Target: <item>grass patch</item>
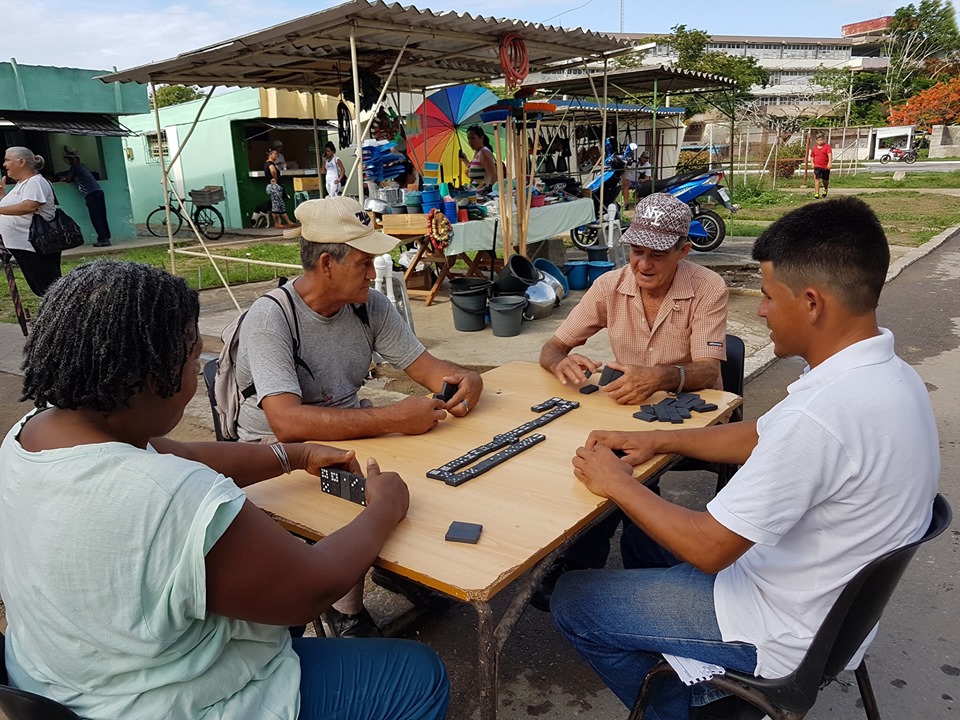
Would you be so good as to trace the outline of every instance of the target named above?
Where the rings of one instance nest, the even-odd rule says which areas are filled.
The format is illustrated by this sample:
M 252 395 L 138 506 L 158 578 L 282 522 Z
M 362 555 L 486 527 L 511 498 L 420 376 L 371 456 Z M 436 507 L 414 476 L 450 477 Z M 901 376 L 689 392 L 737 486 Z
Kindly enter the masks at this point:
M 168 270 L 171 266 L 167 246 L 154 246 L 130 249 L 122 252 L 64 257 L 61 266 L 63 275 L 80 265 L 100 259 L 106 259 L 137 262 Z M 299 247 L 297 242 L 285 243 L 260 242 L 242 246 L 211 247 L 213 254 L 241 258 L 248 257 L 256 260 L 287 263 L 299 265 Z M 204 289 L 221 286 L 219 278 L 208 258 L 176 255 L 177 275 L 183 277 L 192 289 Z M 295 275 L 298 271 L 275 269 L 270 267 L 218 260 L 218 265 L 231 285 L 247 282 L 259 282 L 271 280 L 280 275 Z M 27 308 L 32 316 L 36 315 L 40 299 L 31 292 L 18 267 L 13 266 L 22 305 Z M 0 281 L 0 322 L 17 322 L 6 281 Z M 185 248 L 195 243 L 178 243 L 176 247 Z
M 960 188 L 960 170 L 941 172 L 914 172 L 904 163 L 891 164 L 888 171 L 874 173 L 870 172 L 863 172 L 846 175 L 841 175 L 835 172 L 831 175 L 830 184 L 832 188 L 872 188 L 889 189 Z M 800 188 L 803 182 L 802 171 L 788 179 L 778 179 L 778 187 Z M 901 180 L 893 180 L 893 173 L 897 171 L 906 171 L 906 176 Z M 813 172 L 808 175 L 807 184 L 809 188 L 813 187 Z

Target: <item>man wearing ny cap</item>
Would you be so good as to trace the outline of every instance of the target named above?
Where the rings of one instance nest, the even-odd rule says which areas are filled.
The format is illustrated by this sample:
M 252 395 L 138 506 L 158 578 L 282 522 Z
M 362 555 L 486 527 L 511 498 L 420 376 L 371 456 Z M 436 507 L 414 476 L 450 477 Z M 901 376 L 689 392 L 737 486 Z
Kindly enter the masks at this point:
M 428 432 L 449 414 L 461 418 L 478 404 L 483 385 L 479 374 L 430 355 L 386 297 L 369 286 L 375 278 L 374 258 L 393 249 L 399 241 L 374 230 L 368 215 L 354 198 L 340 196 L 304 202 L 294 211 L 302 227 L 287 232 L 287 237 L 299 236 L 303 274 L 285 286 L 291 294 L 300 333 L 299 364 L 294 361 L 293 334 L 281 306 L 266 297 L 254 302 L 241 326 L 236 368 L 238 387 L 255 387 L 255 392 L 240 405 L 237 433 L 242 441 L 336 441 L 398 433 L 413 435 Z M 458 385 L 456 393 L 447 402 L 425 395 L 411 396 L 386 407 L 363 407 L 358 396 L 375 352 L 435 394 L 445 382 Z M 333 606 L 342 617 L 343 634 L 379 633 L 362 607 L 362 587 Z
M 630 246 L 630 263 L 622 269 L 601 275 L 542 349 L 539 363 L 563 384 L 581 385 L 587 381 L 585 371 L 597 371 L 603 363 L 572 351 L 606 327 L 615 360 L 606 365 L 625 373 L 600 389 L 619 404 L 640 404 L 655 391 L 693 391 L 705 388 L 721 388 L 720 361 L 725 359 L 726 312 L 727 290 L 723 279 L 716 273 L 684 259 L 692 248 L 687 236 L 692 215 L 687 205 L 667 194 L 657 193 L 644 198 L 638 205 L 632 224 L 620 241 Z M 569 569 L 604 568 L 609 554 L 610 541 L 623 515 L 616 512 L 590 529 L 553 564 L 532 596 L 531 605 L 547 612 L 556 580 Z
M 638 203 L 633 221 L 620 242 L 631 247 L 629 266 L 600 276 L 542 349 L 539 363 L 563 384 L 585 384 L 587 370 L 594 372 L 602 367 L 603 363 L 572 351 L 606 327 L 615 361 L 607 364 L 625 374 L 601 389 L 619 404 L 640 404 L 655 391 L 693 391 L 705 388 L 721 389 L 720 362 L 726 358 L 725 342 L 727 289 L 720 275 L 685 259 L 692 247 L 687 237 L 692 214 L 686 204 L 667 194 L 655 193 Z

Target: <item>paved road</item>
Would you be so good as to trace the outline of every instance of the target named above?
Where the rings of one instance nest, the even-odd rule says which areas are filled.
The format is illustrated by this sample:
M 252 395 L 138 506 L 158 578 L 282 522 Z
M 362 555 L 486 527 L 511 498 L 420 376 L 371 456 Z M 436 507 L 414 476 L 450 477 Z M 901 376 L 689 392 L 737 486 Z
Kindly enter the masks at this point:
M 903 162 L 891 162 L 887 164 L 883 164 L 879 162 L 871 162 L 863 163 L 863 168 L 868 172 L 886 172 L 900 170 L 904 170 L 914 172 L 944 172 L 960 170 L 960 161 L 918 161 L 909 166 Z

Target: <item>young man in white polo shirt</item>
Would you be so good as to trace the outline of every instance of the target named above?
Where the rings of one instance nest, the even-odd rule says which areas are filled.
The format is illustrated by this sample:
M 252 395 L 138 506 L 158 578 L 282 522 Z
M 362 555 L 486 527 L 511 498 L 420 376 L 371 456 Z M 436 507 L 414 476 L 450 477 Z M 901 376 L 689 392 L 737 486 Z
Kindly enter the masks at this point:
M 876 216 L 864 202 L 851 197 L 800 207 L 774 224 L 757 240 L 752 251 L 763 273 L 763 297 L 758 314 L 767 321 L 777 357 L 802 356 L 809 364 L 803 376 L 788 387 L 788 396 L 759 420 L 688 431 L 593 432 L 573 460 L 576 475 L 591 491 L 614 500 L 635 524 L 623 532 L 624 571 L 577 571 L 560 578 L 550 606 L 559 628 L 626 705 L 632 705 L 645 674 L 664 651 L 771 678 L 787 675 L 797 667 L 833 602 L 851 577 L 875 557 L 920 538 L 929 525 L 939 474 L 939 441 L 927 390 L 916 372 L 895 355 L 892 333 L 877 326 L 876 308 L 889 263 L 888 244 Z M 631 468 L 661 452 L 744 466 L 701 513 L 665 501 L 631 478 Z M 660 683 L 653 701 L 657 719 L 688 718 L 689 707 L 716 699 L 701 686 L 689 689 L 674 678 Z M 611 450 L 627 451 L 621 462 Z

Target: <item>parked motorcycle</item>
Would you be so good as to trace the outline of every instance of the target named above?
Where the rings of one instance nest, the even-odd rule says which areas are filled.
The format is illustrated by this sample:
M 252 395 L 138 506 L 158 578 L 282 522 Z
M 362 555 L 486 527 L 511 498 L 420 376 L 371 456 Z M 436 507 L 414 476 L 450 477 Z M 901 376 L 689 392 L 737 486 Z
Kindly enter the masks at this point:
M 881 164 L 886 164 L 893 160 L 898 162 L 902 161 L 908 164 L 914 163 L 918 157 L 918 148 L 913 148 L 906 150 L 897 147 L 893 147 L 889 149 L 890 150 L 879 158 Z
M 667 193 L 688 204 L 693 215 L 689 237 L 694 249 L 703 252 L 714 250 L 721 244 L 725 236 L 726 228 L 724 221 L 717 213 L 703 208 L 700 201 L 709 198 L 736 214 L 739 206 L 732 204 L 727 190 L 719 183 L 725 178 L 722 170 L 702 170 L 680 174 L 654 182 L 647 180 L 639 183 L 635 193 L 638 198 L 645 197 L 655 192 Z

